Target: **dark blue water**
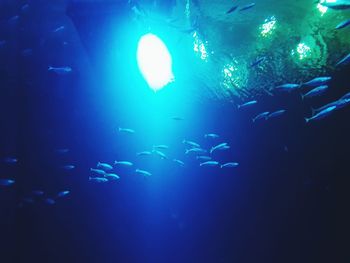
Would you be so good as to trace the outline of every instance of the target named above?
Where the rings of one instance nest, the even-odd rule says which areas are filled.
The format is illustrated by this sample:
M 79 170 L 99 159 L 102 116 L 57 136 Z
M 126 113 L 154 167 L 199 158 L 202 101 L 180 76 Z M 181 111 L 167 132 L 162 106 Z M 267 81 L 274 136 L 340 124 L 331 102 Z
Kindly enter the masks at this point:
M 1 178 L 13 178 L 17 181 L 12 187 L 0 187 L 0 262 L 123 262 L 127 263 L 206 262 L 348 262 L 348 211 L 350 108 L 345 108 L 319 122 L 305 124 L 304 117 L 311 115 L 310 106 L 320 106 L 337 99 L 349 91 L 348 67 L 334 73 L 330 91 L 326 96 L 303 102 L 298 94 L 280 94 L 260 96 L 256 106 L 239 110 L 231 102 L 219 101 L 201 94 L 201 80 L 191 78 L 192 65 L 188 64 L 176 69 L 178 80 L 155 95 L 138 74 L 133 55 L 141 29 L 134 34 L 124 29 L 129 22 L 127 9 L 121 3 L 118 15 L 111 15 L 110 9 L 100 4 L 100 13 L 88 6 L 71 9 L 66 16 L 65 5 L 60 2 L 31 1 L 28 10 L 19 11 L 23 3 L 4 2 L 1 6 L 1 39 L 6 39 L 6 45 L 0 49 L 1 122 L 0 157 L 16 156 L 19 161 L 15 166 L 2 162 L 0 168 Z M 231 147 L 228 151 L 218 151 L 212 155 L 221 163 L 234 161 L 239 163 L 239 167 L 227 170 L 214 167 L 200 167 L 196 158 L 184 154 L 183 139 L 196 141 L 207 149 L 220 142 L 228 142 Z M 134 167 L 123 167 L 116 170 L 121 180 L 97 185 L 89 181 L 90 170 L 98 161 L 111 163 L 115 160 L 128 160 L 134 162 Z M 18 205 L 36 189 L 43 189 L 47 198 L 63 190 L 70 190 L 71 194 L 51 206 L 34 196 L 34 204 Z M 154 144 L 167 144 L 169 160 L 162 160 L 154 156 L 136 157 L 136 152 L 150 149 Z M 286 114 L 279 118 L 253 123 L 250 119 L 264 110 L 287 109 Z M 72 74 L 62 76 L 46 71 L 49 65 L 72 66 Z M 135 174 L 135 168 L 149 170 L 153 176 L 146 178 Z M 119 126 L 135 129 L 135 134 L 123 134 L 116 131 Z M 21 11 L 18 23 L 9 26 L 7 20 Z M 210 140 L 204 138 L 204 133 L 217 132 L 221 138 Z M 67 28 L 62 32 L 52 35 L 52 30 L 63 24 Z M 62 170 L 61 165 L 72 164 L 77 167 L 71 171 Z M 57 148 L 69 148 L 67 155 L 54 153 Z M 186 167 L 181 167 L 172 162 L 173 158 L 183 160 Z M 29 56 L 20 55 L 25 48 L 32 49 L 33 54 Z M 181 116 L 185 120 L 173 121 L 172 116 Z M 110 37 L 111 28 L 118 33 Z

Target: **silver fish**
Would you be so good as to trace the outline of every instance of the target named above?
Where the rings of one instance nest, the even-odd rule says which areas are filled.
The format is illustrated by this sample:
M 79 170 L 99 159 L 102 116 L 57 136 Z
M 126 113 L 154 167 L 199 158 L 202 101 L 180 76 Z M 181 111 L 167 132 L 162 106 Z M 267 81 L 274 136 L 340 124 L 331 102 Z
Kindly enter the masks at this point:
M 244 6 L 238 11 L 243 11 L 253 8 L 255 5 L 255 3 L 250 3 L 252 4 L 249 4 L 245 6 Z
M 15 182 L 15 180 L 11 179 L 0 179 L 0 186 L 10 186 L 14 184 Z
M 109 180 L 119 180 L 120 178 L 117 174 L 107 173 L 103 176 Z
M 141 175 L 146 176 L 150 176 L 153 175 L 149 172 L 144 170 L 138 169 L 136 169 L 135 172 Z
M 324 76 L 326 77 L 318 77 L 311 80 L 302 84 L 302 85 L 315 87 L 323 85 L 326 85 L 332 78 L 328 76 Z
M 204 137 L 207 138 L 219 138 L 219 135 L 218 134 L 210 133 L 209 134 L 205 134 Z
M 108 171 L 113 169 L 113 168 L 110 164 L 98 162 L 96 167 L 105 171 Z
M 200 145 L 198 143 L 191 141 L 185 140 L 185 139 L 181 142 L 184 144 L 186 144 L 192 147 L 196 148 L 200 148 Z
M 252 119 L 253 122 L 257 121 L 257 120 L 265 118 L 265 120 L 266 120 L 268 116 L 270 113 L 271 112 L 265 111 L 267 112 L 263 112 L 259 114 Z
M 214 152 L 216 150 L 223 148 L 229 144 L 226 143 L 221 143 L 211 148 L 210 153 Z
M 310 121 L 323 119 L 325 117 L 331 114 L 336 108 L 336 106 L 331 106 L 325 109 L 313 116 L 309 118 L 305 118 L 306 123 L 310 122 Z
M 284 91 L 288 91 L 289 92 L 297 89 L 300 88 L 301 85 L 299 84 L 289 83 L 285 83 L 287 84 L 283 84 L 276 87 L 276 89 Z
M 118 130 L 120 132 L 132 134 L 136 133 L 135 132 L 135 130 L 128 128 L 123 128 L 119 127 Z
M 219 165 L 219 162 L 215 161 L 207 161 L 199 164 L 201 165 L 199 166 L 215 166 Z
M 90 171 L 94 173 L 94 174 L 101 175 L 103 176 L 106 172 L 104 170 L 98 169 L 90 168 Z
M 302 99 L 307 98 L 308 98 L 320 95 L 324 93 L 328 89 L 328 85 L 324 85 L 317 87 L 311 90 L 305 94 L 301 94 Z
M 270 113 L 267 118 L 268 119 L 280 116 L 286 112 L 286 110 L 277 110 L 277 111 Z
M 70 191 L 69 190 L 65 190 L 60 192 L 57 194 L 58 199 L 59 198 L 61 198 L 66 196 L 70 194 Z
M 341 29 L 347 27 L 349 24 L 350 26 L 350 19 L 343 21 L 336 26 L 336 29 Z
M 350 53 L 347 55 L 339 61 L 336 65 L 336 66 L 343 65 L 347 65 L 350 61 Z
M 133 166 L 133 163 L 128 161 L 116 161 L 115 160 L 114 165 L 120 165 L 129 166 Z
M 238 109 L 254 105 L 255 104 L 257 104 L 257 101 L 256 100 L 252 100 L 252 101 L 247 102 L 243 104 L 237 106 L 238 108 Z
M 173 161 L 177 163 L 181 166 L 184 166 L 184 162 L 180 160 L 176 159 L 173 159 Z
M 139 152 L 135 155 L 140 156 L 150 155 L 153 153 L 150 151 L 141 151 L 143 152 Z
M 89 177 L 89 181 L 91 181 L 97 183 L 104 183 L 108 182 L 108 179 L 107 178 L 97 177 Z
M 168 159 L 168 158 L 163 152 L 156 150 L 152 150 L 153 153 L 157 155 L 162 159 Z
M 68 66 L 62 67 L 55 67 L 50 66 L 48 67 L 48 71 L 49 71 L 53 72 L 59 75 L 64 75 L 68 74 L 72 72 L 72 68 Z
M 186 149 L 185 154 L 194 153 L 204 153 L 208 152 L 204 149 L 200 148 L 193 148 L 189 149 Z
M 161 150 L 169 149 L 169 146 L 165 145 L 153 145 L 153 149 L 163 149 Z
M 222 168 L 231 168 L 236 167 L 240 164 L 236 162 L 229 162 L 224 164 L 223 164 L 219 167 Z
M 212 159 L 212 157 L 208 156 L 196 156 L 196 159 L 199 160 L 206 160 L 207 161 Z
M 64 165 L 63 164 L 62 169 L 67 170 L 71 170 L 75 169 L 75 166 L 73 165 Z

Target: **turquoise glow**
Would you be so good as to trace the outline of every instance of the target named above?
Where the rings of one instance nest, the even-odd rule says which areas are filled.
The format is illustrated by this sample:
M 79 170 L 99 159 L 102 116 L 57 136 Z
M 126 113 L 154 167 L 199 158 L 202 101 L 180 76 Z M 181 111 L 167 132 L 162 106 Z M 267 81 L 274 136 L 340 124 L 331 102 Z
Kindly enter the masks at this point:
M 137 58 L 138 66 L 144 78 L 148 84 L 150 88 L 154 90 L 155 92 L 161 89 L 174 80 L 174 77 L 172 69 L 172 59 L 170 54 L 165 44 L 156 36 L 152 34 L 145 34 L 139 41 L 137 51 Z

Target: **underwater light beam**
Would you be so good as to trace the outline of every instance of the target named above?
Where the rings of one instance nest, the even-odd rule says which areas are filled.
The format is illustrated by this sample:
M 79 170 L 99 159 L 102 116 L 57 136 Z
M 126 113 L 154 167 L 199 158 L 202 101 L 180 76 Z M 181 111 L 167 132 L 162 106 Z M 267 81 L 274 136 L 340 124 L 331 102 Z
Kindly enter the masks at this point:
M 138 44 L 137 53 L 137 60 L 138 66 L 144 78 L 150 87 L 152 89 L 156 92 L 166 86 L 170 82 L 174 81 L 174 77 L 172 69 L 172 59 L 170 54 L 166 46 L 162 41 L 162 40 L 155 35 L 150 33 L 141 37 Z

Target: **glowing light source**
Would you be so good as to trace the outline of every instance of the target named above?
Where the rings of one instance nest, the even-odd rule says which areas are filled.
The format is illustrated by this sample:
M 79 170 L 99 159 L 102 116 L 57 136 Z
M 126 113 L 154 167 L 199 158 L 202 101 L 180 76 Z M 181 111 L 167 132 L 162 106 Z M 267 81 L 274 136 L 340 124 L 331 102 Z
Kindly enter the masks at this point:
M 297 53 L 299 57 L 300 60 L 302 60 L 309 56 L 311 52 L 311 48 L 307 45 L 304 43 L 299 43 L 296 49 L 296 51 L 294 50 L 292 50 L 291 54 L 294 55 Z
M 327 7 L 322 5 L 321 3 L 333 3 L 337 1 L 335 0 L 320 0 L 320 1 L 317 5 L 318 10 L 320 11 L 322 16 L 326 13 L 328 9 Z
M 271 35 L 276 26 L 276 22 L 277 22 L 276 18 L 273 16 L 270 17 L 264 20 L 264 22 L 260 27 L 261 32 L 259 33 L 264 37 L 268 37 L 266 36 Z
M 148 84 L 154 91 L 158 91 L 168 84 L 174 80 L 174 76 L 172 70 L 172 59 L 170 54 L 167 48 L 163 42 L 156 36 L 152 34 L 145 34 L 139 41 L 137 51 L 137 58 L 138 66 L 143 76 Z

